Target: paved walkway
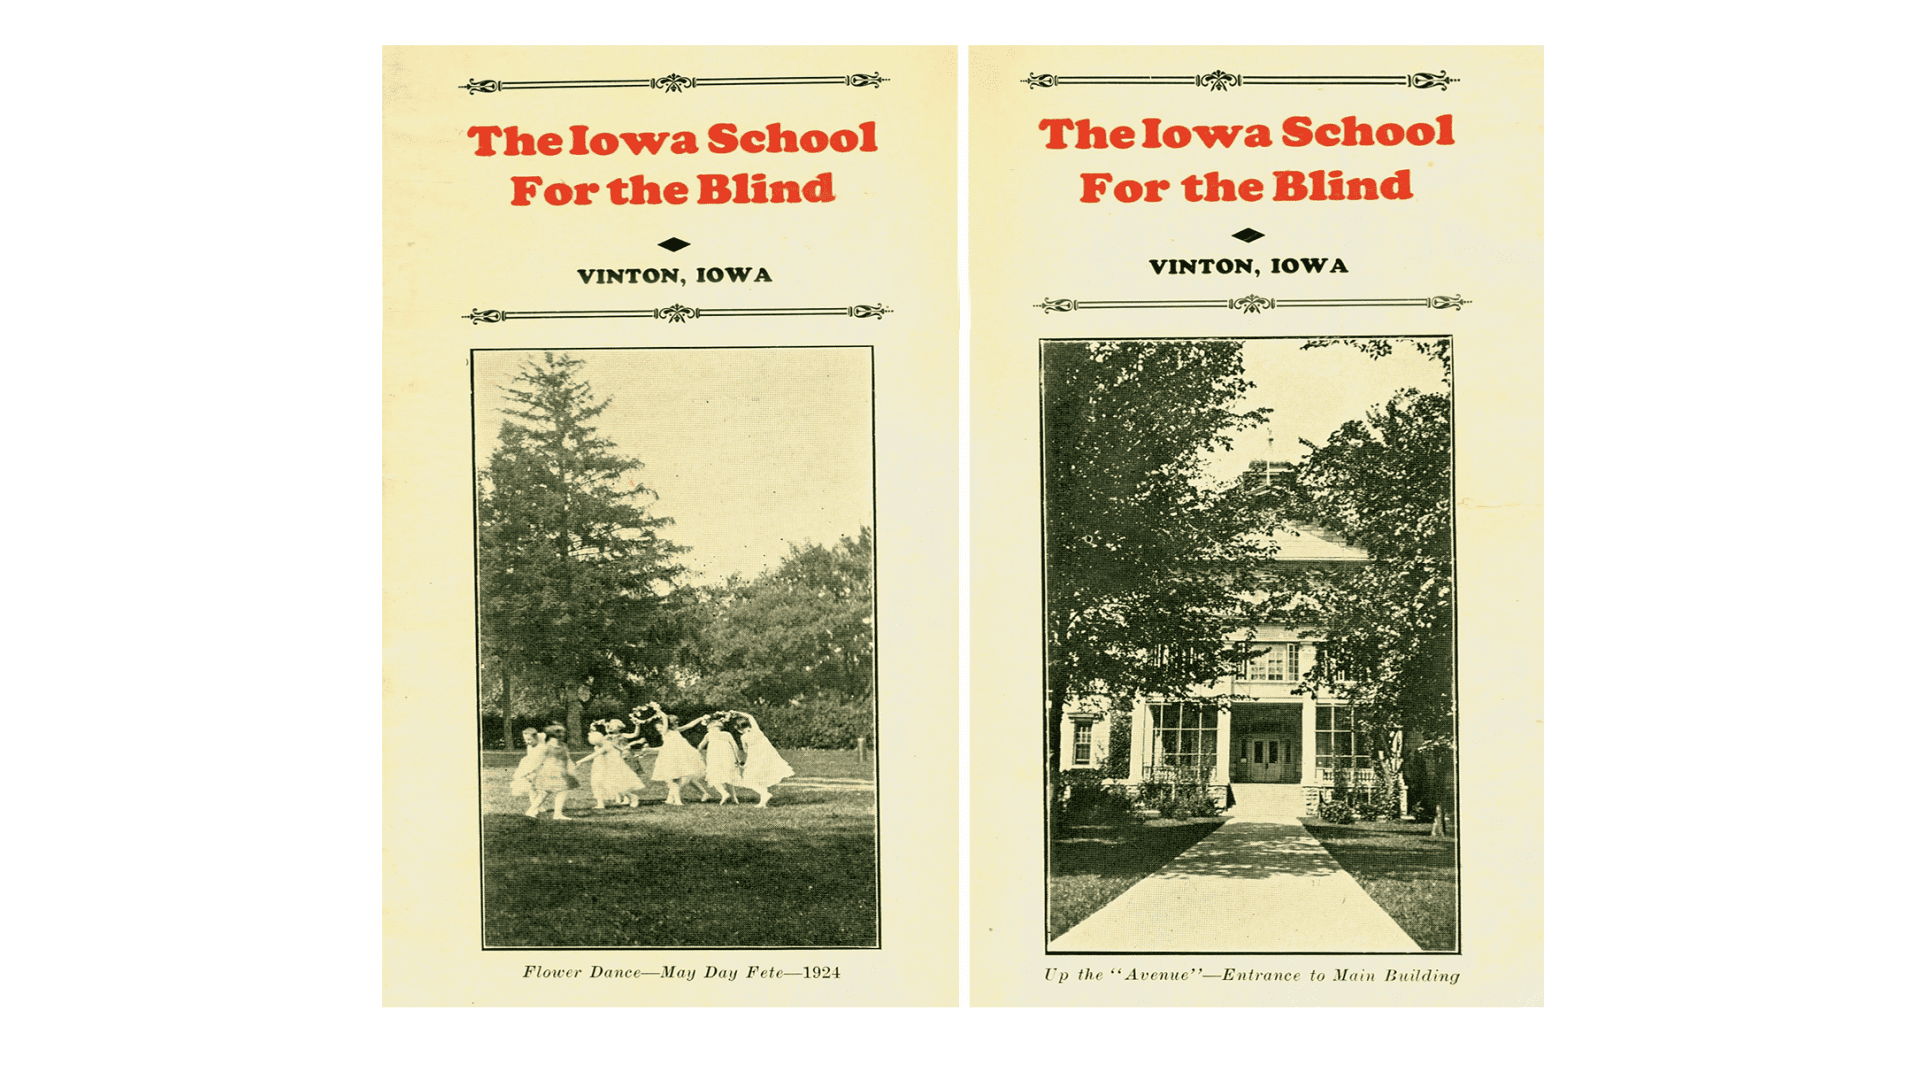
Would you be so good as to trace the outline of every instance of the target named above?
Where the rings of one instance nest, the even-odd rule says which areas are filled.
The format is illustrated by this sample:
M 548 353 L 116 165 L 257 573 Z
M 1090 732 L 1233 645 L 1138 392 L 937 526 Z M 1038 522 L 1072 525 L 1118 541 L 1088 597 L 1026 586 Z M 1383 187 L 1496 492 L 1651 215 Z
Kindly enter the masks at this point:
M 1324 952 L 1328 953 L 1419 952 L 1419 948 L 1300 823 L 1299 788 L 1270 785 L 1235 785 L 1236 806 L 1226 824 L 1051 943 L 1049 952 L 1098 951 L 1196 953 Z

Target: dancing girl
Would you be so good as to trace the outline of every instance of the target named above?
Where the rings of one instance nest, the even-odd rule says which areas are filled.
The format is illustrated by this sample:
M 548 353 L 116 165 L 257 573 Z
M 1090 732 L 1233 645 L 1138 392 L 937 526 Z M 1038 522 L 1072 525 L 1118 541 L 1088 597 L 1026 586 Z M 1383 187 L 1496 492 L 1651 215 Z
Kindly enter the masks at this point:
M 683 805 L 682 784 L 691 783 L 701 788 L 703 802 L 711 799 L 711 792 L 700 778 L 706 767 L 700 755 L 682 733 L 699 724 L 698 720 L 675 727 L 676 717 L 666 713 L 657 703 L 649 702 L 646 706 L 634 710 L 633 715 L 639 723 L 651 723 L 661 738 L 660 750 L 652 771 L 652 779 L 662 781 L 668 787 L 666 805 Z
M 732 801 L 738 804 L 738 798 L 730 789 L 730 785 L 739 785 L 741 781 L 738 744 L 726 727 L 724 714 L 709 714 L 699 719 L 705 724 L 706 734 L 699 746 L 706 756 L 705 782 L 720 793 L 720 804 Z
M 553 801 L 553 820 L 574 820 L 563 814 L 567 791 L 581 786 L 566 741 L 566 728 L 556 724 L 545 729 L 545 738 L 539 748 L 539 762 L 530 778 L 533 796 L 526 814 L 530 817 L 536 817 L 545 799 L 551 794 Z
M 537 729 L 530 727 L 520 732 L 526 749 L 525 755 L 514 772 L 509 789 L 510 795 L 527 797 L 531 800 L 534 795 L 531 778 L 545 756 L 541 748 L 545 738 Z
M 752 715 L 744 712 L 735 711 L 728 713 L 742 729 L 740 739 L 746 758 L 739 784 L 760 794 L 759 807 L 765 807 L 770 798 L 771 788 L 794 774 L 794 769 L 777 751 L 765 735 Z
M 607 801 L 612 800 L 623 806 L 639 806 L 638 793 L 646 784 L 625 761 L 627 742 L 623 735 L 624 726 L 619 720 L 594 722 L 587 737 L 594 749 L 583 761 L 591 762 L 591 790 L 596 801 L 595 809 L 604 809 Z

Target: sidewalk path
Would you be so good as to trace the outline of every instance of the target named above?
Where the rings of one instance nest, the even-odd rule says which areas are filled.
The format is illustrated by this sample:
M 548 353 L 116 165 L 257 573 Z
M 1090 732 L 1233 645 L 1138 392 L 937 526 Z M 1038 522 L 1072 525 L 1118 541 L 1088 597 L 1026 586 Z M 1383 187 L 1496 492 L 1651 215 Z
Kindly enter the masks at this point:
M 1049 952 L 1104 951 L 1186 953 L 1223 952 L 1420 952 L 1419 947 L 1303 827 L 1296 816 L 1243 802 L 1227 823 L 1049 944 Z

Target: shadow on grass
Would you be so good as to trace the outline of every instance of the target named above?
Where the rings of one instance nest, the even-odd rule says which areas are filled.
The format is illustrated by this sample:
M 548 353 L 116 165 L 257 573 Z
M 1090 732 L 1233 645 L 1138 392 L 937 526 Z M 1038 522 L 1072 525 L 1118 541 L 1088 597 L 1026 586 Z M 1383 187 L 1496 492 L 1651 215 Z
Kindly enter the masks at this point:
M 639 807 L 596 810 L 577 791 L 569 798 L 569 821 L 525 817 L 523 804 L 489 783 L 488 811 L 483 820 L 484 938 L 489 947 L 875 947 L 878 941 L 873 795 L 869 792 L 777 788 L 769 808 L 714 803 L 665 806 L 658 792 Z
M 1457 948 L 1457 845 L 1454 837 L 1436 838 L 1428 835 L 1431 825 L 1393 822 L 1338 825 L 1310 822 L 1305 826 L 1380 907 L 1388 913 L 1423 950 L 1451 951 Z
M 1048 940 L 1054 940 L 1220 827 L 1221 821 L 1210 821 L 1187 824 L 1133 824 L 1098 826 L 1054 826 L 1049 871 Z

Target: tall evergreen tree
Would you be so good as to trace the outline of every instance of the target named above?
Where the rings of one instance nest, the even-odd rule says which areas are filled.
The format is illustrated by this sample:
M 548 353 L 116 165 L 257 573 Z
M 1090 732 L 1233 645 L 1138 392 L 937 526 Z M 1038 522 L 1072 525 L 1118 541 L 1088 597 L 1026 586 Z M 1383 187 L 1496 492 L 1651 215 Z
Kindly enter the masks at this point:
M 581 706 L 592 692 L 626 687 L 666 669 L 680 640 L 676 583 L 684 571 L 674 559 L 683 549 L 658 535 L 672 520 L 649 512 L 656 494 L 630 475 L 643 467 L 638 459 L 622 455 L 592 424 L 612 403 L 612 397 L 598 398 L 581 376 L 584 360 L 550 352 L 527 360 L 511 382 L 498 445 L 478 479 L 478 594 L 483 664 L 497 665 L 506 685 L 502 700 L 510 706 L 515 677 L 551 687 L 567 699 L 569 738 L 579 742 Z

